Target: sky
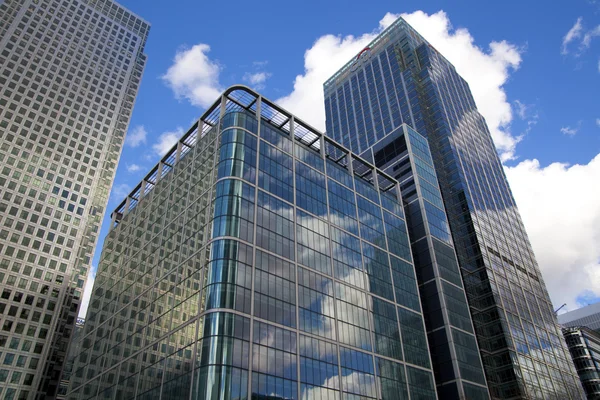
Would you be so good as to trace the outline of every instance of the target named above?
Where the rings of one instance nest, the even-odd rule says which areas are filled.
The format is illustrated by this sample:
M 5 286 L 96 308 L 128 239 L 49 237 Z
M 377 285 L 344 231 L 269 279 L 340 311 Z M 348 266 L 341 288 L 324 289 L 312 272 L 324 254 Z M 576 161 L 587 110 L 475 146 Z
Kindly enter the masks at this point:
M 372 1 L 305 1 L 298 3 L 264 0 L 257 2 L 206 2 L 179 0 L 175 3 L 152 0 L 120 0 L 122 4 L 149 22 L 151 27 L 145 51 L 148 59 L 114 183 L 86 291 L 89 297 L 111 212 L 226 87 L 240 83 L 248 85 L 324 132 L 323 82 L 358 52 L 400 14 L 453 64 L 469 84 L 479 109 L 487 120 L 555 308 L 566 302 L 563 312 L 600 301 L 600 0 L 558 0 L 543 3 L 511 0 L 492 2 L 469 0 L 446 2 L 436 0 Z M 82 317 L 87 309 L 87 300 L 79 313 Z

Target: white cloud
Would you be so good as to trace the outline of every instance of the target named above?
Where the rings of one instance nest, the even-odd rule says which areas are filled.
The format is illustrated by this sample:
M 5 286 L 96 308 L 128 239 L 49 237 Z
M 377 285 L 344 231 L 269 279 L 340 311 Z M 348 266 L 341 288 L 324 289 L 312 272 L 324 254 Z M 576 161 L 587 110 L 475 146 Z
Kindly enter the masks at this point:
M 585 33 L 583 37 L 582 42 L 581 44 L 583 49 L 586 49 L 590 47 L 592 39 L 595 37 L 600 36 L 600 24 L 593 29 Z
M 539 118 L 539 113 L 534 109 L 536 108 L 534 104 L 525 104 L 519 100 L 515 100 L 514 103 L 516 112 L 518 117 L 525 122 L 527 126 L 526 126 L 525 130 L 521 136 L 522 137 L 528 134 L 538 122 Z
M 429 15 L 421 11 L 401 15 L 454 65 L 459 73 L 468 81 L 479 110 L 486 119 L 497 147 L 504 160 L 514 158 L 515 147 L 521 138 L 512 135 L 508 129 L 512 118 L 512 112 L 503 87 L 509 77 L 510 72 L 518 68 L 521 62 L 520 48 L 505 41 L 491 42 L 485 51 L 475 45 L 474 39 L 465 28 L 454 29 L 446 13 L 442 11 Z M 388 13 L 382 18 L 376 31 L 358 36 L 342 36 L 326 35 L 318 38 L 311 48 L 305 52 L 305 72 L 295 78 L 293 92 L 277 100 L 280 105 L 287 108 L 319 129 L 325 129 L 322 86 L 324 82 L 371 41 L 379 33 L 396 19 L 397 15 Z
M 184 134 L 183 128 L 177 126 L 176 131 L 166 132 L 159 136 L 158 141 L 152 147 L 156 154 L 161 156 L 167 153 L 177 142 Z
M 515 105 L 517 114 L 521 119 L 525 119 L 526 117 L 527 110 L 528 106 L 520 101 L 521 100 L 515 100 Z
M 430 15 L 418 11 L 409 15 L 402 16 L 454 65 L 458 73 L 468 82 L 479 111 L 485 118 L 497 148 L 503 161 L 514 158 L 515 149 L 521 137 L 512 135 L 509 129 L 512 118 L 512 110 L 505 91 L 503 87 L 509 79 L 510 73 L 518 68 L 521 62 L 521 50 L 517 46 L 506 41 L 491 41 L 486 52 L 476 45 L 473 38 L 466 28 L 453 29 L 449 19 L 443 11 Z
M 304 52 L 304 73 L 295 78 L 292 92 L 276 101 L 280 105 L 321 130 L 325 130 L 325 115 L 324 106 L 323 83 L 371 41 L 381 29 L 376 32 L 367 33 L 357 37 L 350 35 L 344 37 L 331 35 L 322 36 L 316 40 L 312 47 Z
M 78 316 L 80 318 L 85 318 L 88 310 L 90 299 L 96 275 L 96 267 L 92 267 L 88 276 L 87 279 L 82 297 L 82 300 Z
M 258 90 L 264 89 L 266 80 L 271 76 L 271 73 L 266 72 L 262 72 L 250 73 L 251 72 L 244 73 L 243 80 Z
M 560 128 L 560 132 L 562 133 L 569 136 L 573 136 L 578 133 L 579 128 L 577 127 L 574 128 L 569 126 L 568 126 Z
M 582 22 L 583 18 L 580 16 L 572 27 L 563 38 L 562 44 L 562 48 L 561 52 L 564 56 L 569 53 L 568 48 L 568 44 L 582 36 L 583 27 Z
M 116 185 L 113 185 L 110 195 L 111 200 L 118 201 L 120 202 L 128 196 L 132 189 L 130 185 L 126 184 L 120 184 Z
M 577 296 L 592 293 L 600 297 L 600 216 L 600 154 L 587 164 L 571 166 L 557 162 L 542 168 L 537 160 L 526 160 L 513 167 L 505 167 L 505 170 L 553 302 L 557 306 L 567 302 L 569 309 L 577 308 Z
M 210 59 L 207 54 L 210 50 L 210 46 L 206 44 L 201 43 L 189 48 L 184 48 L 176 53 L 173 64 L 162 77 L 163 81 L 172 89 L 177 98 L 186 98 L 194 105 L 202 107 L 208 107 L 218 98 L 222 91 L 219 81 L 220 67 L 217 62 Z
M 596 124 L 599 128 L 600 126 L 600 118 L 597 118 L 596 120 Z
M 586 50 L 590 48 L 592 40 L 596 37 L 600 36 L 600 25 L 586 31 L 583 24 L 583 17 L 579 17 L 576 22 L 563 38 L 561 54 L 565 55 L 569 54 L 568 45 L 572 42 L 579 40 L 578 50 L 575 54 L 576 57 L 581 56 Z M 600 71 L 600 61 L 598 67 Z
M 127 164 L 126 167 L 128 172 L 132 173 L 141 170 L 141 166 L 140 166 L 136 164 Z
M 254 67 L 259 68 L 263 68 L 268 64 L 268 60 L 265 60 L 261 61 L 255 61 L 252 63 Z
M 146 144 L 147 132 L 143 125 L 139 125 L 130 130 L 127 134 L 125 140 L 125 144 L 135 148 L 142 144 Z

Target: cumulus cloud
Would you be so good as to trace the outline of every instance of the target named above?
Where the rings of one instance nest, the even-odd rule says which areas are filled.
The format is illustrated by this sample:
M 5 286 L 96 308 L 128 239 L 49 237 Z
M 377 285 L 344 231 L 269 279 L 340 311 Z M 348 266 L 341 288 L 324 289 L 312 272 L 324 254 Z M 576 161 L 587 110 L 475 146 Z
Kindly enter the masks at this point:
M 155 153 L 161 156 L 166 154 L 177 142 L 184 134 L 183 128 L 177 127 L 175 131 L 167 132 L 164 133 L 159 136 L 158 140 L 152 147 Z
M 209 107 L 218 97 L 222 91 L 219 81 L 219 76 L 221 68 L 217 62 L 209 58 L 207 54 L 210 52 L 210 46 L 206 44 L 201 43 L 189 48 L 183 48 L 176 53 L 173 63 L 162 77 L 163 81 L 172 89 L 177 98 L 186 98 L 194 105 L 202 107 Z
M 571 310 L 577 308 L 580 295 L 587 296 L 591 293 L 600 297 L 600 217 L 600 153 L 586 165 L 572 165 L 557 163 L 542 167 L 537 159 L 524 161 L 513 167 L 504 167 L 550 294 L 555 305 L 566 303 Z
M 82 297 L 82 300 L 78 316 L 80 318 L 85 318 L 88 310 L 90 299 L 93 287 L 95 280 L 97 268 L 96 267 L 92 267 L 88 276 L 87 279 Z
M 332 35 L 326 35 L 317 39 L 311 48 L 305 51 L 304 58 L 304 73 L 295 77 L 292 92 L 276 101 L 281 106 L 288 109 L 320 130 L 325 130 L 325 117 L 323 87 L 323 83 L 371 41 L 381 29 L 381 27 L 375 32 L 367 33 L 357 37 L 350 35 L 344 37 Z
M 564 56 L 569 53 L 568 46 L 570 43 L 582 36 L 583 26 L 582 24 L 583 18 L 579 17 L 575 23 L 571 28 L 565 35 L 562 42 L 562 48 L 561 52 Z
M 147 132 L 143 125 L 139 125 L 130 130 L 127 134 L 125 140 L 125 144 L 131 147 L 137 147 L 142 144 L 146 144 Z
M 127 167 L 127 171 L 131 173 L 139 171 L 141 168 L 142 167 L 136 164 L 127 164 L 126 169 Z
M 264 89 L 266 80 L 271 76 L 271 73 L 266 72 L 261 72 L 251 73 L 249 72 L 245 73 L 242 80 L 258 90 Z
M 509 78 L 510 72 L 518 68 L 521 62 L 521 49 L 505 41 L 496 41 L 489 43 L 488 49 L 484 50 L 476 45 L 474 39 L 466 28 L 454 29 L 447 14 L 442 11 L 430 15 L 420 11 L 401 15 L 455 66 L 457 70 L 468 82 L 480 111 L 486 119 L 497 147 L 504 160 L 514 158 L 515 147 L 521 138 L 510 134 L 509 127 L 512 117 L 512 110 L 503 87 Z M 319 38 L 305 53 L 304 73 L 295 78 L 293 92 L 277 100 L 280 105 L 287 108 L 319 129 L 325 129 L 322 86 L 324 82 L 396 19 L 399 15 L 388 13 L 380 20 L 378 30 L 358 36 L 343 36 L 326 35 Z

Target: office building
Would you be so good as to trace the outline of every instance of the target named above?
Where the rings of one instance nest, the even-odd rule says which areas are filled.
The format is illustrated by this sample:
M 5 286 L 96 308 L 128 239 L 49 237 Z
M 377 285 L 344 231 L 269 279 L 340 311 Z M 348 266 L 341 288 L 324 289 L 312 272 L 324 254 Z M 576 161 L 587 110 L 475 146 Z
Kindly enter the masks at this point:
M 80 302 L 128 124 L 146 60 L 143 50 L 149 27 L 146 22 L 110 0 L 0 0 L 0 312 L 3 316 L 0 331 L 0 397 L 6 399 L 53 398 L 56 394 L 70 339 L 75 326 Z
M 587 396 L 587 399 L 592 400 L 600 398 L 600 336 L 597 332 L 586 327 L 581 326 L 579 327 L 571 327 L 563 328 L 563 333 L 578 374 Z
M 358 154 L 373 154 L 369 149 L 405 123 L 427 138 L 447 215 L 454 248 L 459 264 L 491 397 L 497 399 L 580 399 L 583 393 L 555 316 L 546 288 L 485 120 L 478 111 L 467 83 L 447 60 L 400 17 L 324 84 L 327 135 Z M 384 164 L 393 171 L 402 158 L 393 161 L 386 155 Z M 375 158 L 376 167 L 383 167 Z
M 595 331 L 600 332 L 600 303 L 596 303 L 575 310 L 558 315 L 558 322 L 564 327 L 575 327 L 584 326 Z
M 419 287 L 438 395 L 442 399 L 490 399 L 482 364 L 459 268 L 431 155 L 427 140 L 404 123 L 379 141 L 363 154 L 365 158 L 399 181 Z
M 112 226 L 104 245 L 82 337 L 81 351 L 75 362 L 68 398 L 75 399 L 309 399 L 437 399 L 415 271 L 398 182 L 247 87 L 235 86 L 227 90 L 185 134 L 112 214 Z

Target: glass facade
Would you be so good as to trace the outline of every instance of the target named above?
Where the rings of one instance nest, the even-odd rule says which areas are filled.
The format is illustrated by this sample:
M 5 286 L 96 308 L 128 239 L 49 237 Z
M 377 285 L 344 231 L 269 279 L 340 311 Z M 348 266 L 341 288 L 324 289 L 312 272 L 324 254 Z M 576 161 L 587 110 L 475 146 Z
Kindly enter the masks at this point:
M 327 134 L 357 153 L 366 153 L 388 134 L 405 123 L 427 138 L 431 151 L 434 169 L 416 165 L 418 173 L 425 177 L 434 172 L 437 177 L 479 347 L 491 396 L 498 399 L 522 398 L 533 399 L 580 399 L 583 394 L 563 339 L 543 280 L 485 121 L 477 109 L 467 83 L 458 74 L 450 63 L 401 18 L 381 34 L 365 49 L 324 84 Z M 445 234 L 441 209 L 435 206 L 435 194 L 421 188 L 421 193 L 431 197 L 425 211 L 432 234 Z M 388 154 L 375 162 L 379 168 L 396 155 Z
M 143 52 L 149 29 L 149 24 L 111 0 L 0 0 L 0 312 L 1 316 L 0 345 L 0 399 L 53 398 L 57 393 L 70 339 L 75 329 L 81 298 L 133 106 L 146 60 Z
M 590 400 L 600 398 L 600 336 L 597 332 L 585 327 L 571 327 L 567 328 L 563 328 L 563 333 L 576 369 L 587 396 Z
M 308 399 L 437 399 L 415 271 L 398 182 L 244 86 L 228 89 L 113 213 L 113 226 L 105 242 L 77 359 L 74 365 L 68 398 L 145 399 Z
M 444 207 L 429 147 L 426 139 L 404 123 L 400 128 L 394 130 L 379 141 L 363 155 L 400 182 L 409 236 L 414 256 L 414 261 L 425 320 L 439 398 L 490 399 L 478 348 Z

